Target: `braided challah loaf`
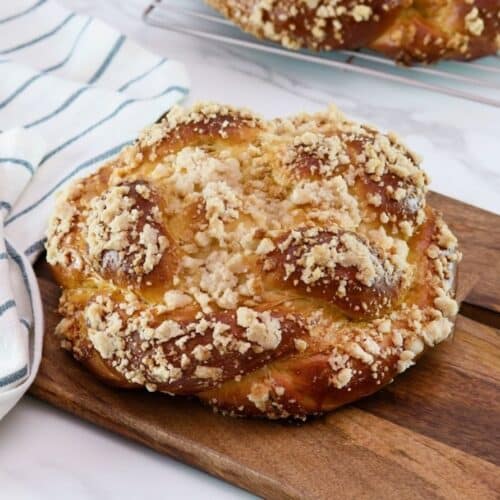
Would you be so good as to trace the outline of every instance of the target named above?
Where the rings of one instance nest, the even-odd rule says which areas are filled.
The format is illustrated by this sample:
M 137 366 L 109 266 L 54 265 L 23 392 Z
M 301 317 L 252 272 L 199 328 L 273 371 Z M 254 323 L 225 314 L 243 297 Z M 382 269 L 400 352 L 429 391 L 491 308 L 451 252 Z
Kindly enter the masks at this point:
M 63 318 L 56 331 L 65 348 L 103 380 L 120 387 L 141 387 L 177 395 L 195 395 L 223 412 L 241 415 L 263 415 L 271 418 L 298 417 L 327 411 L 378 390 L 414 363 L 421 353 L 450 336 L 457 307 L 454 297 L 455 269 L 460 256 L 455 238 L 438 213 L 426 204 L 427 178 L 416 157 L 393 136 L 347 120 L 333 107 L 322 113 L 266 121 L 249 112 L 212 104 L 201 104 L 188 111 L 175 107 L 161 122 L 146 130 L 135 144 L 128 147 L 94 174 L 73 184 L 60 196 L 48 233 L 47 258 L 64 290 L 59 306 Z
M 431 62 L 441 59 L 452 59 L 467 60 L 495 53 L 500 49 L 500 0 L 205 0 L 212 6 L 239 25 L 243 29 L 256 36 L 278 42 L 289 48 L 306 48 L 321 50 L 371 48 L 404 63 L 421 62 Z

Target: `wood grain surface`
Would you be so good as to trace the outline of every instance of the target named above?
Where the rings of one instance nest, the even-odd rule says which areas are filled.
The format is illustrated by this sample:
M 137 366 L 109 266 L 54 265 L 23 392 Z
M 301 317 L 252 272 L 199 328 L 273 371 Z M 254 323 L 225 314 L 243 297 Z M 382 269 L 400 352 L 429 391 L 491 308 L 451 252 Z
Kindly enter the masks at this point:
M 470 318 L 459 316 L 453 338 L 437 347 L 388 387 L 355 404 L 300 425 L 251 419 L 234 419 L 216 415 L 196 401 L 157 394 L 111 389 L 99 382 L 60 348 L 52 333 L 59 318 L 55 312 L 60 291 L 52 281 L 43 262 L 37 267 L 45 307 L 46 331 L 42 366 L 31 392 L 36 396 L 99 425 L 192 465 L 267 498 L 426 498 L 475 499 L 500 498 L 500 330 L 488 325 L 497 324 L 500 308 L 500 217 L 434 194 L 431 202 L 445 213 L 446 219 L 458 235 L 465 255 L 460 271 L 459 286 L 460 299 L 466 299 Z M 483 316 L 488 324 L 479 322 Z

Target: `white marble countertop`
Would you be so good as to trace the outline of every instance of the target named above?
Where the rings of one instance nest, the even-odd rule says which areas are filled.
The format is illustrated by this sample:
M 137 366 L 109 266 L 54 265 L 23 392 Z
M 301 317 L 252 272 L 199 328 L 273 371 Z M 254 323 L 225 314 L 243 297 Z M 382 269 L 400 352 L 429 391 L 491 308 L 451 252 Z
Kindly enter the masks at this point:
M 396 132 L 424 158 L 424 166 L 433 180 L 431 189 L 500 214 L 500 109 L 386 83 L 364 77 L 214 44 L 148 27 L 141 22 L 140 15 L 148 0 L 60 0 L 69 7 L 103 19 L 151 50 L 185 62 L 192 79 L 192 91 L 188 101 L 207 99 L 250 107 L 266 116 L 286 115 L 301 111 L 314 111 L 333 101 L 348 115 Z M 90 425 L 27 396 L 0 424 L 0 497 L 8 499 L 74 499 L 197 498 L 201 496 L 221 498 L 250 497 L 247 493 L 203 473 Z

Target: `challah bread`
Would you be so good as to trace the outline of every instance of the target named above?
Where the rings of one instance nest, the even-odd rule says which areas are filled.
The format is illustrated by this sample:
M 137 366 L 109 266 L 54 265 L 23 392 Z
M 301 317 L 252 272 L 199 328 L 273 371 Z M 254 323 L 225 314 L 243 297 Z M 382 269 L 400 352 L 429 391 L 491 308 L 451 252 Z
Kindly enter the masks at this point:
M 385 135 L 370 127 L 349 121 L 333 107 L 324 112 L 285 119 L 263 120 L 250 112 L 212 104 L 199 104 L 189 111 L 176 107 L 95 174 L 76 182 L 60 195 L 48 232 L 47 258 L 63 291 L 59 309 L 63 317 L 56 332 L 67 349 L 101 379 L 116 386 L 160 391 L 174 395 L 194 395 L 219 410 L 233 415 L 301 418 L 330 410 L 378 390 L 410 366 L 426 350 L 450 336 L 458 306 L 454 299 L 455 268 L 460 258 L 456 240 L 438 213 L 426 204 L 427 176 L 419 167 L 419 158 L 403 146 L 394 134 Z
M 205 0 L 211 5 L 246 31 L 258 37 L 282 43 L 286 47 L 294 49 L 305 48 L 321 50 L 370 48 L 406 64 L 414 62 L 432 62 L 442 59 L 468 60 L 496 53 L 500 48 L 500 0 L 299 0 Z

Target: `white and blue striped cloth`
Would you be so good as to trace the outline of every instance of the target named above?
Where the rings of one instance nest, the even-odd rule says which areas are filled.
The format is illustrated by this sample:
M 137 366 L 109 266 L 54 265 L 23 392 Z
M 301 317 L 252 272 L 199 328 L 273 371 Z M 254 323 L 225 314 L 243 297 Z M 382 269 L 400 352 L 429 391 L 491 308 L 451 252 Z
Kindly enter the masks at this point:
M 2 1 L 0 5 L 0 419 L 15 404 L 33 381 L 40 361 L 43 330 L 43 317 L 38 287 L 31 265 L 43 248 L 46 224 L 53 205 L 54 195 L 74 176 L 87 174 L 117 152 L 137 135 L 141 128 L 157 119 L 161 114 L 187 94 L 189 83 L 183 65 L 147 52 L 99 20 L 76 14 L 49 0 Z

